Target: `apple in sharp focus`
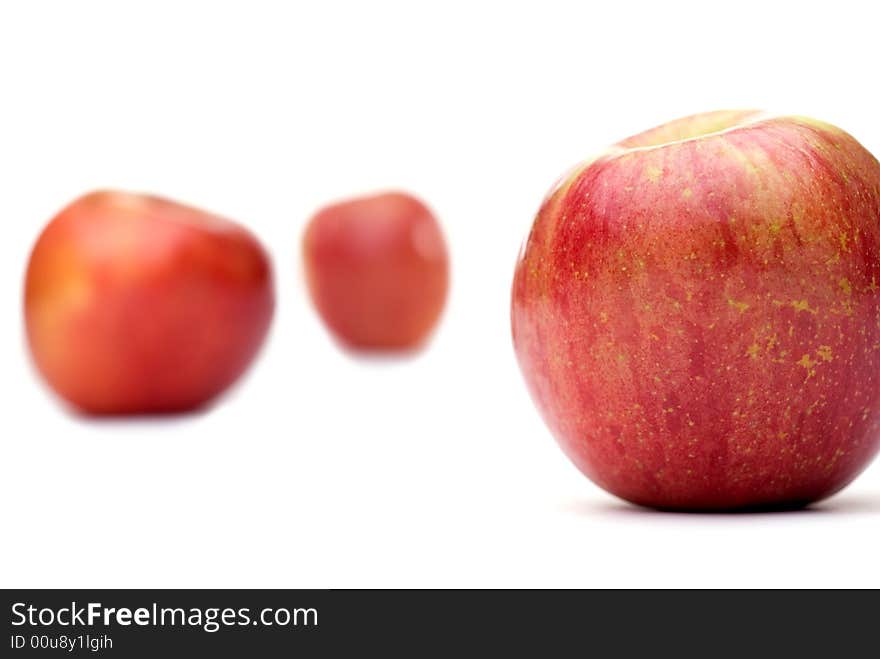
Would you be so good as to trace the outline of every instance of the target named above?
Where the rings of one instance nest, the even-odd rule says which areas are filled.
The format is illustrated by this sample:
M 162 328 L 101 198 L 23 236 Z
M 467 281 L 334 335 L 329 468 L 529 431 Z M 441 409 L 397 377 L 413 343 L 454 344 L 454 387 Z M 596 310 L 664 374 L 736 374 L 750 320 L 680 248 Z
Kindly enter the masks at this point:
M 263 342 L 273 314 L 274 298 L 269 258 L 254 236 L 239 225 L 215 215 L 157 197 L 104 190 L 81 197 L 61 211 L 42 232 L 32 252 L 26 276 L 24 305 L 27 337 L 36 366 L 56 393 L 81 411 L 94 414 L 138 414 L 188 411 L 207 403 L 231 385 L 247 367 Z
M 332 204 L 318 211 L 309 222 L 303 240 L 303 250 L 307 281 L 312 299 L 321 317 L 333 335 L 345 346 L 360 351 L 397 351 L 414 349 L 422 345 L 439 319 L 446 299 L 449 275 L 449 260 L 445 241 L 436 217 L 423 202 L 409 194 L 390 192 L 352 199 Z
M 878 450 L 880 413 L 880 163 L 851 136 L 835 126 L 798 116 L 768 116 L 754 111 L 722 111 L 687 117 L 626 139 L 564 177 L 545 198 L 517 262 L 512 293 L 512 332 L 516 354 L 531 393 L 548 426 L 575 465 L 602 488 L 631 502 L 665 509 L 723 509 L 800 506 L 828 496 L 844 487 L 863 470 Z

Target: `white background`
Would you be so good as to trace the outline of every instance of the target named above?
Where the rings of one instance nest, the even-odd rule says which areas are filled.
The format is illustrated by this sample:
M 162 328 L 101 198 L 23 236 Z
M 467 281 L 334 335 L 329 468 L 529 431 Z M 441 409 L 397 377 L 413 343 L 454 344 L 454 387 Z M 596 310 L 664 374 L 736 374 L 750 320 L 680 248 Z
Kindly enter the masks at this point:
M 871 3 L 675 3 L 301 2 L 49 2 L 6 1 L 0 9 L 0 401 L 0 585 L 8 587 L 879 586 L 880 463 L 836 498 L 798 513 L 724 516 L 665 514 L 636 509 L 605 494 L 582 477 L 558 450 L 528 397 L 512 353 L 508 320 L 509 287 L 518 246 L 545 191 L 565 169 L 611 142 L 680 115 L 726 107 L 754 107 L 812 115 L 838 124 L 880 154 L 877 19 Z M 279 305 L 269 342 L 242 385 L 204 414 L 157 421 L 86 421 L 70 414 L 46 391 L 30 367 L 22 336 L 21 287 L 28 251 L 44 223 L 69 200 L 97 186 L 156 192 L 239 219 L 260 235 L 275 259 Z M 416 360 L 354 359 L 331 342 L 309 305 L 302 281 L 298 246 L 304 224 L 315 208 L 335 198 L 386 187 L 411 189 L 432 205 L 444 224 L 453 257 L 453 284 L 447 313 L 430 347 Z

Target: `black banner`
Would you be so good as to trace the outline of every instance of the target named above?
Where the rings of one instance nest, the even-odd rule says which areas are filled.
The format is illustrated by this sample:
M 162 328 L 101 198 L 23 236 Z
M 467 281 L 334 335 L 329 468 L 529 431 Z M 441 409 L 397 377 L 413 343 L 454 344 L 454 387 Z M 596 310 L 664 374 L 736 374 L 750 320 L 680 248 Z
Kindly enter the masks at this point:
M 878 599 L 877 592 L 623 591 L 470 591 L 148 590 L 3 591 L 7 635 L 0 655 L 9 657 L 46 656 L 178 657 L 219 656 L 259 657 L 322 656 L 419 656 L 440 651 L 452 656 L 490 655 L 506 648 L 537 657 L 565 655 L 628 656 L 673 652 L 686 656 L 722 656 L 735 651 L 754 656 L 826 653 L 830 656 L 859 656 L 872 647 Z

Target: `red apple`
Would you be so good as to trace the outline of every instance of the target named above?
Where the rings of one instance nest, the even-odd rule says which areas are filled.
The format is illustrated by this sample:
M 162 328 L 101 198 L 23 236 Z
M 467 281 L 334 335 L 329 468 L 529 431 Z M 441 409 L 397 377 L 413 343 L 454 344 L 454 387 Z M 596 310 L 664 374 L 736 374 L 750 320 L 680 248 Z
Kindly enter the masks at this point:
M 404 193 L 386 193 L 337 203 L 320 210 L 311 220 L 304 235 L 303 248 L 308 286 L 313 300 L 323 320 L 337 339 L 351 348 L 367 350 L 398 350 L 415 348 L 424 341 L 438 320 L 446 300 L 449 267 L 446 245 L 437 221 L 429 209 L 418 199 Z
M 834 126 L 801 117 L 767 117 L 755 112 L 729 111 L 687 117 L 628 139 L 577 169 L 553 189 L 543 203 L 517 264 L 512 294 L 512 331 L 516 353 L 532 396 L 562 448 L 580 470 L 606 490 L 637 504 L 669 509 L 723 509 L 803 505 L 838 492 L 864 468 L 878 450 L 880 411 L 880 163 L 852 137 Z
M 274 308 L 270 265 L 264 250 L 250 233 L 238 225 L 211 214 L 159 198 L 118 192 L 95 192 L 73 202 L 49 223 L 34 246 L 26 276 L 25 311 L 27 335 L 35 363 L 51 387 L 62 397 L 84 412 L 96 414 L 162 413 L 191 410 L 205 404 L 231 385 L 248 366 L 266 335 Z

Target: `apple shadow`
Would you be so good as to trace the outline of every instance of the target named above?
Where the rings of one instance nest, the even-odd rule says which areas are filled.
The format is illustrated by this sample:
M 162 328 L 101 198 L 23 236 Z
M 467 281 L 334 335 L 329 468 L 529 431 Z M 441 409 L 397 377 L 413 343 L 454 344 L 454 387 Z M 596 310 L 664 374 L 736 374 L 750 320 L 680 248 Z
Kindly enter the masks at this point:
M 371 350 L 352 348 L 343 345 L 339 345 L 344 356 L 351 361 L 366 365 L 372 365 L 395 366 L 418 361 L 422 356 L 422 348 L 392 349 L 371 349 Z
M 626 516 L 644 519 L 648 518 L 659 519 L 664 517 L 693 518 L 706 517 L 718 519 L 727 518 L 742 518 L 766 516 L 810 516 L 834 514 L 839 516 L 846 515 L 880 515 L 880 493 L 869 494 L 838 495 L 825 500 L 809 504 L 797 504 L 782 506 L 766 506 L 728 510 L 711 511 L 691 510 L 665 510 L 646 507 L 614 499 L 571 501 L 560 508 L 565 512 L 580 516 Z
M 816 512 L 820 512 L 844 514 L 880 514 L 880 494 L 875 493 L 871 494 L 861 494 L 832 496 L 829 500 L 824 500 L 812 505 L 807 509 Z
M 380 346 L 368 347 L 353 345 L 333 337 L 332 342 L 341 355 L 351 362 L 367 366 L 378 365 L 395 366 L 420 361 L 424 356 L 431 342 L 426 341 L 413 345 L 402 347 L 396 347 Z
M 60 404 L 67 416 L 76 423 L 89 426 L 110 428 L 139 427 L 146 427 L 151 426 L 164 427 L 183 426 L 197 421 L 210 415 L 217 405 L 218 400 L 212 400 L 191 409 L 159 409 L 147 412 L 127 413 L 123 412 L 99 413 L 82 410 L 62 400 Z

